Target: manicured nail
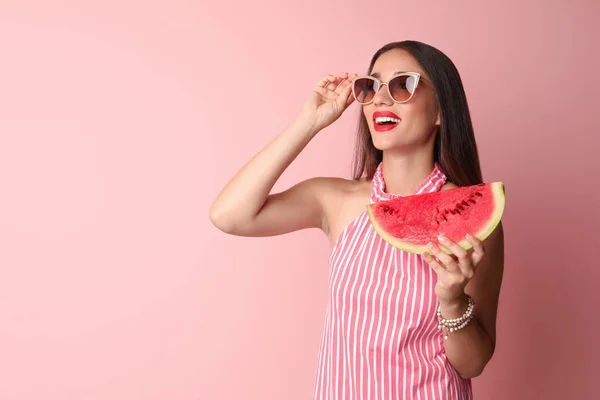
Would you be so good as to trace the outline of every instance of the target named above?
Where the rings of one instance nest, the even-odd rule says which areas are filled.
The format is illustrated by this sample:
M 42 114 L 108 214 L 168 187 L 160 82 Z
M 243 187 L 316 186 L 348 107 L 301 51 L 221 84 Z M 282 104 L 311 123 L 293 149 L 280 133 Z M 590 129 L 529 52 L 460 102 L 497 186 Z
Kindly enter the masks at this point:
M 434 243 L 433 242 L 429 242 L 428 245 L 429 249 L 433 250 L 432 251 L 436 249 L 436 247 Z

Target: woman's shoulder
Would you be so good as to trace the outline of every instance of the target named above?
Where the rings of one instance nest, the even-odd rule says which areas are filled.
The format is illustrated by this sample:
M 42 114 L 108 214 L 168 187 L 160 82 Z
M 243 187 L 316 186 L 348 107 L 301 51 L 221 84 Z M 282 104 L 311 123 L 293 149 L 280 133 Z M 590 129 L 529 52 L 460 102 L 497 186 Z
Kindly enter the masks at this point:
M 324 230 L 330 240 L 331 244 L 335 243 L 338 237 L 348 224 L 359 216 L 361 212 L 365 211 L 365 205 L 369 203 L 371 187 L 371 181 L 363 178 L 357 180 L 340 178 L 322 178 L 322 183 L 327 186 L 326 195 L 322 196 L 322 203 L 325 220 Z
M 302 191 L 308 193 L 319 202 L 324 210 L 335 210 L 353 203 L 357 202 L 361 203 L 369 200 L 371 184 L 369 180 L 363 178 L 358 180 L 335 177 L 329 177 L 321 176 L 307 179 L 298 185 Z
M 370 180 L 363 178 L 357 180 L 353 179 L 348 179 L 337 177 L 320 177 L 313 178 L 316 189 L 324 210 L 334 211 L 336 213 L 343 208 L 351 208 L 360 207 L 368 202 L 370 197 L 371 185 Z
M 358 197 L 370 194 L 371 182 L 365 178 L 361 178 L 357 180 L 353 179 L 348 179 L 337 177 L 323 177 L 319 178 L 315 178 L 320 180 L 323 187 L 327 187 L 330 193 L 336 197 L 344 197 L 356 195 Z

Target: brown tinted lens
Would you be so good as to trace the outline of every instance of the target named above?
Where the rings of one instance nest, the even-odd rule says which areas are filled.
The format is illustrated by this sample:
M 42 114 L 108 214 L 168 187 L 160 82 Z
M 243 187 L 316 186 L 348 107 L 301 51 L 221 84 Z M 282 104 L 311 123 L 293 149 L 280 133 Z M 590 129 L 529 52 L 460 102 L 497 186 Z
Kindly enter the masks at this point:
M 354 93 L 356 100 L 360 103 L 366 103 L 370 102 L 373 98 L 375 94 L 374 86 L 375 82 L 374 80 L 367 78 L 359 78 L 354 81 Z
M 392 79 L 389 83 L 389 89 L 392 96 L 396 101 L 400 102 L 408 100 L 411 97 L 415 90 L 417 81 L 415 76 L 397 76 Z

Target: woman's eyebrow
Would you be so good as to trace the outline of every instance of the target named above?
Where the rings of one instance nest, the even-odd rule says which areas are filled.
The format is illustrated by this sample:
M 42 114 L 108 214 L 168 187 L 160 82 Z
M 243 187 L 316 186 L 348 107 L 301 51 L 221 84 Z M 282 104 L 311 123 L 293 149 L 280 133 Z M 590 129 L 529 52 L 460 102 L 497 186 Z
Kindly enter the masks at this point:
M 371 76 L 380 79 L 381 77 L 381 76 L 377 71 L 376 73 L 372 73 Z M 406 71 L 395 71 L 392 75 L 392 77 L 402 73 L 408 72 Z

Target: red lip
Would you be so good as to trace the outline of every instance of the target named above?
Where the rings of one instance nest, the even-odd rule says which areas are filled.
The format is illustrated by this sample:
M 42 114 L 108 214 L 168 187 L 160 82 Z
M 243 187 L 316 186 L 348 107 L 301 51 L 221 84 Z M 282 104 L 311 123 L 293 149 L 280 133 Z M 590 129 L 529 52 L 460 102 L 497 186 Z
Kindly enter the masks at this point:
M 388 117 L 397 119 L 401 119 L 397 115 L 392 112 L 386 111 L 378 111 L 373 114 L 373 120 L 374 120 L 378 117 Z
M 394 124 L 384 125 L 379 125 L 375 122 L 376 118 L 381 117 L 387 117 L 391 118 L 400 119 L 397 115 L 391 112 L 387 111 L 378 111 L 373 114 L 373 121 L 374 129 L 378 132 L 382 132 L 391 130 L 395 128 L 398 124 L 398 123 Z

